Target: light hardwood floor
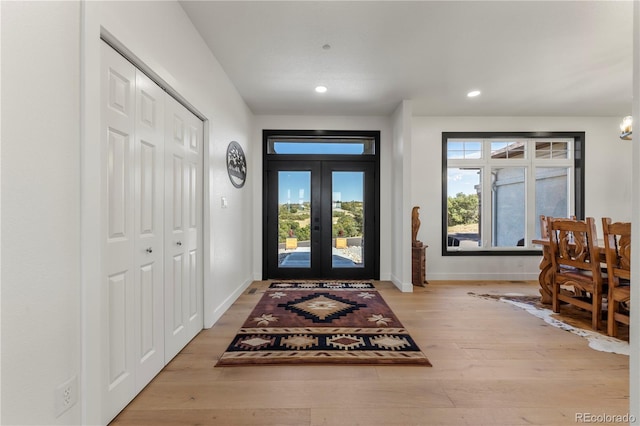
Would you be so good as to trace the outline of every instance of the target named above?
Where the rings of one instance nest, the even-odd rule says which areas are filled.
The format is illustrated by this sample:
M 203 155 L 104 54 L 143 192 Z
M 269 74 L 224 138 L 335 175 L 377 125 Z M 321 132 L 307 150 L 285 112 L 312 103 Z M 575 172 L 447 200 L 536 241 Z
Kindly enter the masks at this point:
M 214 368 L 215 363 L 261 296 L 266 282 L 254 282 L 250 288 L 258 288 L 254 294 L 244 293 L 212 328 L 201 332 L 143 391 L 111 424 L 121 425 L 435 425 L 575 425 L 577 413 L 623 415 L 628 413 L 628 356 L 593 351 L 583 338 L 551 326 L 521 309 L 504 302 L 474 297 L 467 293 L 503 294 L 513 292 L 538 295 L 537 282 L 442 282 L 431 283 L 410 293 L 400 293 L 390 282 L 375 282 L 376 286 L 434 366 L 259 366 Z

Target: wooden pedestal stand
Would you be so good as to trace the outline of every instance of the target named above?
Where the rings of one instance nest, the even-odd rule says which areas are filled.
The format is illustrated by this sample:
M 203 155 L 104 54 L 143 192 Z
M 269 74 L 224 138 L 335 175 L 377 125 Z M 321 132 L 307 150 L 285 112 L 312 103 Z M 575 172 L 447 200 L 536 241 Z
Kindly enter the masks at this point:
M 429 246 L 423 245 L 420 241 L 415 241 L 420 245 L 412 245 L 412 284 L 418 286 L 425 286 L 428 282 L 426 279 L 426 248 Z
M 420 225 L 419 212 L 418 214 L 419 207 L 415 206 L 412 210 L 412 284 L 418 286 L 424 286 L 428 283 L 426 279 L 426 249 L 428 246 L 417 240 L 417 236 Z

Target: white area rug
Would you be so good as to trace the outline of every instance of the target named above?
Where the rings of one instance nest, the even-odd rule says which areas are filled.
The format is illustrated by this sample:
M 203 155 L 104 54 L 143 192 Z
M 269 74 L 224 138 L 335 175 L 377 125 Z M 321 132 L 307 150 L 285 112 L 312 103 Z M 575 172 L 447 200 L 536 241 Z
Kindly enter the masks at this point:
M 526 297 L 527 295 L 516 293 L 508 293 L 501 296 L 503 297 L 497 297 L 489 295 L 480 295 L 469 293 L 476 296 L 498 300 L 516 306 L 537 317 L 542 319 L 547 323 L 558 328 L 575 334 L 588 340 L 590 347 L 595 350 L 629 356 L 630 350 L 628 342 L 592 331 L 573 326 L 553 317 L 555 315 L 552 310 L 509 299 L 508 297 Z

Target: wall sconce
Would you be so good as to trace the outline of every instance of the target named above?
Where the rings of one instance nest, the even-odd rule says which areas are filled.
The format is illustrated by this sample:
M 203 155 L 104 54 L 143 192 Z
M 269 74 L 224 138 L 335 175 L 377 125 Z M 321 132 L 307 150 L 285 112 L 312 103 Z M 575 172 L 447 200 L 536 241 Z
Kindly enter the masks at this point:
M 620 139 L 627 140 L 631 140 L 632 138 L 632 116 L 628 116 L 624 117 L 620 125 L 621 134 L 620 135 Z

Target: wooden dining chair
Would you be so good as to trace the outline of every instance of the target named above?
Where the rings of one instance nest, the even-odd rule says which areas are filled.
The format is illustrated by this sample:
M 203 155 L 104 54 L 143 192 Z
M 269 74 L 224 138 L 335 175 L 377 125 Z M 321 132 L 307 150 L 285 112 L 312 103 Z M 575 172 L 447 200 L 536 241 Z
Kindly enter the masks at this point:
M 542 239 L 548 239 L 549 237 L 548 224 L 547 217 L 552 217 L 550 216 L 541 215 L 539 216 L 540 224 L 540 235 Z M 569 216 L 569 219 L 576 220 L 576 215 L 571 215 L 573 216 Z
M 547 239 L 549 238 L 548 225 L 547 216 L 543 215 L 539 215 L 540 223 L 540 235 L 542 239 Z
M 629 312 L 620 305 L 628 304 L 630 299 L 631 281 L 630 271 L 631 237 L 631 223 L 627 222 L 618 222 L 612 223 L 611 218 L 605 217 L 602 220 L 609 290 L 608 288 L 608 297 L 607 334 L 611 336 L 617 336 L 618 327 L 618 323 L 630 325 Z
M 600 329 L 602 324 L 603 278 L 600 265 L 599 252 L 595 222 L 592 216 L 583 221 L 567 218 L 555 218 L 547 217 L 550 239 L 550 252 L 552 264 L 552 307 L 554 312 L 560 313 L 561 302 L 568 303 L 591 312 L 592 322 L 592 328 L 596 330 Z

